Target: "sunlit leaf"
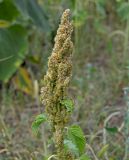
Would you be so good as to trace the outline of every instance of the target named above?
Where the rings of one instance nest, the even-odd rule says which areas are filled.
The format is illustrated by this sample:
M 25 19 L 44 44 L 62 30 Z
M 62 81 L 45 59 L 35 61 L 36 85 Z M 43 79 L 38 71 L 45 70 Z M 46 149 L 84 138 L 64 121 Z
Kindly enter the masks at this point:
M 37 115 L 33 123 L 32 124 L 32 130 L 36 135 L 38 133 L 40 125 L 44 122 L 47 121 L 47 116 L 44 114 L 39 114 L 41 115 Z
M 75 125 L 74 125 L 68 128 L 68 138 L 75 144 L 78 149 L 80 154 L 82 154 L 84 151 L 86 142 L 84 134 L 82 130 L 79 126 Z
M 0 20 L 0 28 L 6 28 L 10 26 L 10 22 L 4 20 Z
M 33 94 L 33 85 L 32 81 L 28 72 L 25 68 L 21 67 L 20 67 L 17 74 L 14 78 L 14 80 L 13 78 L 14 82 L 15 88 L 24 92 L 33 96 L 34 92 Z

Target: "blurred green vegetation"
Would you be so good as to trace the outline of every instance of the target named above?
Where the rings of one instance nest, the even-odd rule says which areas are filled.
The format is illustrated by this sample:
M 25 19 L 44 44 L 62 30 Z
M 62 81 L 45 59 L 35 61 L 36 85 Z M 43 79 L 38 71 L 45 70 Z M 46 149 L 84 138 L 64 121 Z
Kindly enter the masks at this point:
M 129 85 L 129 74 L 128 70 L 129 62 L 129 2 L 125 0 L 0 0 L 0 160 L 44 160 L 47 155 L 51 154 L 53 147 L 50 133 L 45 134 L 44 129 L 49 127 L 47 126 L 43 127 L 37 138 L 32 134 L 31 125 L 34 116 L 42 112 L 44 108 L 40 103 L 40 93 L 41 81 L 46 71 L 48 58 L 51 53 L 54 42 L 54 39 L 59 22 L 60 17 L 62 13 L 66 8 L 70 8 L 74 27 L 73 39 L 74 43 L 73 64 L 73 76 L 69 91 L 70 96 L 75 100 L 75 110 L 71 122 L 77 124 L 78 122 L 83 129 L 87 140 L 87 144 L 86 153 L 91 159 L 96 160 L 96 156 L 99 160 L 129 160 L 129 154 L 126 150 L 129 148 L 128 141 L 128 135 L 125 131 L 124 126 L 125 113 L 127 109 L 125 102 L 123 89 Z M 126 122 L 129 121 L 129 117 L 126 116 Z M 45 140 L 49 137 L 49 141 Z

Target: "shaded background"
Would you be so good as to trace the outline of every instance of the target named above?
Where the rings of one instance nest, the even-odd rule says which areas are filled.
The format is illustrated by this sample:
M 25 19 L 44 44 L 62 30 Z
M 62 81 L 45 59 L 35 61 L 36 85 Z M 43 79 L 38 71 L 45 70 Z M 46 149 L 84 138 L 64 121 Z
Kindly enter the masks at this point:
M 53 148 L 47 126 L 42 126 L 39 135 L 35 136 L 32 132 L 31 128 L 31 124 L 37 114 L 41 113 L 44 109 L 40 102 L 40 89 L 43 77 L 47 69 L 47 62 L 52 50 L 53 45 L 61 14 L 66 8 L 70 8 L 74 27 L 73 40 L 74 44 L 73 65 L 73 75 L 69 90 L 69 94 L 75 102 L 75 109 L 70 123 L 75 123 L 80 125 L 83 129 L 86 136 L 88 146 L 86 150 L 87 154 L 94 160 L 93 152 L 101 160 L 128 160 L 129 156 L 128 150 L 129 146 L 128 138 L 129 132 L 129 115 L 128 103 L 129 67 L 129 2 L 125 0 L 0 0 L 0 160 L 45 160 L 45 157 L 50 154 Z M 126 88 L 124 95 L 123 88 Z

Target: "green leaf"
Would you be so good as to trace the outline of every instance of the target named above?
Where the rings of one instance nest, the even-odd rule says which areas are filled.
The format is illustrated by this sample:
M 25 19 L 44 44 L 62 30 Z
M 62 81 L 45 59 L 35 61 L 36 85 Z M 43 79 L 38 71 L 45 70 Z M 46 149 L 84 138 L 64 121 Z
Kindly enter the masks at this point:
M 20 66 L 24 59 L 26 55 L 28 46 L 27 40 L 27 36 L 25 28 L 24 28 L 20 25 L 14 25 L 10 27 L 5 29 L 0 29 L 0 59 L 5 59 L 4 61 L 0 61 L 0 80 L 7 82 L 11 77 L 16 71 L 19 66 Z
M 68 112 L 72 112 L 74 108 L 74 104 L 72 100 L 70 99 L 65 99 L 61 101 L 61 104 L 65 106 L 66 107 Z
M 98 153 L 98 157 L 101 158 L 102 158 L 107 150 L 108 150 L 109 146 L 108 144 L 107 144 L 102 147 L 102 148 Z
M 17 9 L 13 3 L 13 1 L 11 0 L 2 0 L 4 1 L 0 2 L 0 20 L 12 21 L 12 20 L 16 19 L 19 14 L 18 10 Z
M 75 144 L 73 144 L 71 140 L 64 140 L 64 145 L 66 150 L 71 152 L 72 153 L 77 156 L 79 156 L 79 151 Z
M 92 160 L 88 157 L 90 156 L 84 155 L 83 155 L 78 159 L 81 160 Z
M 82 154 L 84 151 L 86 142 L 84 134 L 82 130 L 79 126 L 75 125 L 74 125 L 68 128 L 68 138 L 75 144 L 78 149 L 80 154 Z
M 122 19 L 125 20 L 129 19 L 129 3 L 127 2 L 123 2 L 118 9 L 119 10 L 117 10 Z
M 42 30 L 49 31 L 50 27 L 48 20 L 48 19 L 47 15 L 42 7 L 38 4 L 37 0 L 14 0 L 15 3 L 17 7 L 23 16 L 24 17 L 31 18 L 31 19 L 35 25 L 36 25 L 42 29 Z
M 47 121 L 47 118 L 45 114 L 39 114 L 41 115 L 37 115 L 33 123 L 32 124 L 32 130 L 36 135 L 38 133 L 39 127 L 43 122 Z
M 116 127 L 108 127 L 106 126 L 105 128 L 108 132 L 113 133 L 117 133 L 118 132 L 118 128 Z

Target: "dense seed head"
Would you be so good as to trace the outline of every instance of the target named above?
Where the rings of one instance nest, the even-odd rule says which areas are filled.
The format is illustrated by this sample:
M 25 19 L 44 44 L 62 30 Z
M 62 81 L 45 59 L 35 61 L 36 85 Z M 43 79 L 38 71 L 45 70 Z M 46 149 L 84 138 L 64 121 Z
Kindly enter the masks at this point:
M 51 108 L 51 111 L 52 113 L 53 107 L 56 108 L 59 106 L 61 100 L 66 97 L 67 92 L 67 88 L 70 80 L 72 67 L 71 57 L 72 53 L 73 45 L 71 39 L 72 30 L 72 25 L 69 20 L 69 17 L 70 11 L 68 8 L 63 14 L 61 20 L 61 24 L 59 25 L 59 29 L 57 30 L 57 34 L 55 38 L 55 44 L 53 49 L 52 54 L 49 58 L 48 65 L 48 69 L 47 73 L 44 78 L 44 85 L 42 89 L 41 90 L 41 95 L 42 101 L 46 108 L 47 113 L 50 114 L 48 110 L 50 110 L 49 108 Z
M 71 35 L 73 30 L 71 22 L 69 21 L 70 11 L 68 8 L 63 14 L 61 20 L 61 22 L 57 31 L 57 34 L 55 38 L 55 44 L 51 55 L 49 58 L 48 65 L 48 69 L 46 74 L 44 77 L 44 85 L 41 90 L 41 96 L 42 102 L 45 106 L 46 110 L 46 112 L 53 127 L 55 135 L 55 141 L 59 156 L 62 160 L 63 160 L 63 130 L 68 120 L 69 114 L 67 113 L 67 109 L 61 103 L 62 100 L 66 98 L 67 94 L 67 90 L 71 76 L 72 66 L 71 56 L 72 57 L 73 44 L 71 40 Z

